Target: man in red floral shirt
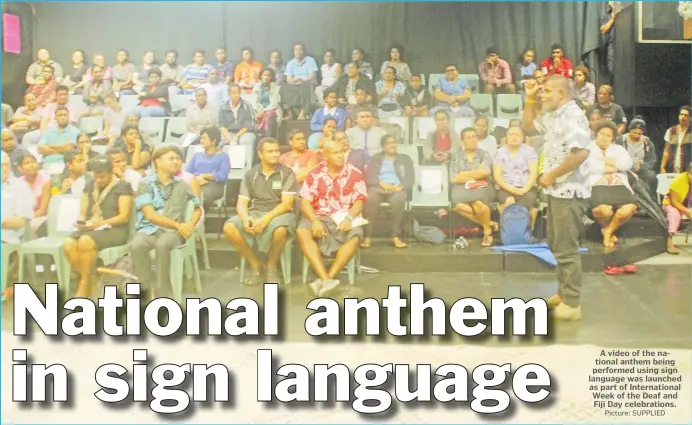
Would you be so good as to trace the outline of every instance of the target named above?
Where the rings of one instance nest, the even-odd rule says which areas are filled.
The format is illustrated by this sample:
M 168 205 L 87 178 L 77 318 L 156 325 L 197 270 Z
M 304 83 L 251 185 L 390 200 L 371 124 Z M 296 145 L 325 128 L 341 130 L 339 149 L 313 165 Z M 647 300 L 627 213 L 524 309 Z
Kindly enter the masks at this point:
M 362 227 L 353 227 L 353 222 L 360 216 L 367 197 L 365 179 L 359 170 L 345 161 L 345 153 L 341 145 L 329 140 L 323 147 L 324 161 L 317 165 L 307 176 L 300 192 L 302 217 L 296 232 L 301 251 L 317 275 L 317 279 L 309 285 L 316 296 L 324 296 L 339 285 L 338 274 L 356 253 L 363 234 Z M 332 255 L 335 251 L 337 256 L 328 271 L 325 267 L 322 256 Z

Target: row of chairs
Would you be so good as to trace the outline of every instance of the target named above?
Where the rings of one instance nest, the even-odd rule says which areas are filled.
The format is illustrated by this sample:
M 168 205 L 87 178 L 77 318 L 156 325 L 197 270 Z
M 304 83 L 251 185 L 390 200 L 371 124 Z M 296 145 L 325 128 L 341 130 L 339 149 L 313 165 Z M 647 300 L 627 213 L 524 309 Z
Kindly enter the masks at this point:
M 434 117 L 416 117 L 412 118 L 404 117 L 384 117 L 379 120 L 381 127 L 390 133 L 396 135 L 399 139 L 401 144 L 423 145 L 429 133 L 435 130 L 435 126 Z M 463 129 L 467 127 L 473 127 L 474 123 L 474 118 L 454 118 L 451 123 L 451 130 L 458 133 Z M 488 117 L 488 132 L 491 134 L 496 127 L 508 128 L 511 118 L 498 118 Z M 400 135 L 398 129 L 401 129 Z

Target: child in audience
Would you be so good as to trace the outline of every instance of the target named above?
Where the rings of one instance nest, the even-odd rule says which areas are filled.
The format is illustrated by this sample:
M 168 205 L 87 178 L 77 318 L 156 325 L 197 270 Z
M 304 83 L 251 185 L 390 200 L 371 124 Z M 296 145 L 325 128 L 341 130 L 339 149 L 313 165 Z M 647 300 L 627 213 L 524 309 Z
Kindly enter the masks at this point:
M 372 115 L 373 118 L 378 119 L 378 114 L 377 107 L 367 100 L 368 94 L 366 90 L 361 88 L 358 88 L 355 93 L 357 103 L 354 105 L 348 105 L 346 108 L 346 123 L 345 128 L 348 129 L 356 126 L 356 116 L 359 111 L 369 111 Z

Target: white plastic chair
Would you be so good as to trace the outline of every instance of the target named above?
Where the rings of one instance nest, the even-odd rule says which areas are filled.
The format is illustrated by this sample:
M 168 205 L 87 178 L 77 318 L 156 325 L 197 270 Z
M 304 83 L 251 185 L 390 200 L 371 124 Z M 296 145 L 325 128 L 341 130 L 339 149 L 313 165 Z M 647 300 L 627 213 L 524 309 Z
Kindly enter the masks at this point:
M 103 116 L 91 116 L 87 117 L 82 117 L 79 122 L 79 127 L 81 131 L 87 134 L 92 137 L 102 130 L 103 130 L 104 126 L 104 120 Z
M 679 174 L 671 173 L 657 174 L 657 187 L 656 191 L 658 198 L 659 203 L 662 203 L 664 197 L 668 194 L 672 180 Z
M 119 103 L 122 107 L 127 109 L 131 111 L 132 110 L 139 105 L 139 98 L 135 95 L 120 95 L 119 98 Z
M 168 119 L 168 122 L 166 128 L 165 143 L 169 143 L 173 144 L 180 145 L 181 138 L 187 131 L 187 119 L 184 117 L 173 117 Z
M 427 138 L 429 133 L 435 130 L 435 125 L 433 117 L 415 117 L 413 121 L 413 143 L 419 145 L 423 143 Z
M 428 87 L 431 94 L 434 92 L 435 87 L 441 79 L 445 77 L 445 74 L 430 74 L 428 80 Z
M 165 126 L 166 118 L 160 117 L 143 117 L 140 121 L 139 126 L 139 130 L 143 133 L 147 134 L 150 138 L 153 145 L 156 147 L 162 142 L 164 135 Z
M 409 128 L 410 122 L 408 117 L 384 117 L 380 119 L 380 123 L 397 124 L 402 130 L 401 139 L 399 140 L 400 144 L 410 144 L 409 134 L 410 134 Z
M 497 116 L 505 118 L 520 118 L 523 112 L 523 108 L 522 99 L 520 94 L 497 94 Z

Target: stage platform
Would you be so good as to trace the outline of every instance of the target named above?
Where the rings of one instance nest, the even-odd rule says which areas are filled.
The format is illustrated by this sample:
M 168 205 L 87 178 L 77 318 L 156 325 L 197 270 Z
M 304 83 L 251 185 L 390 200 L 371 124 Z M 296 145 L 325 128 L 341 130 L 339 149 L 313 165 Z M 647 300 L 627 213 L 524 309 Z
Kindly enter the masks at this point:
M 361 265 L 384 272 L 415 273 L 453 272 L 482 273 L 552 273 L 555 269 L 530 254 L 493 252 L 490 248 L 481 248 L 479 237 L 468 236 L 469 248 L 462 250 L 453 250 L 449 241 L 439 246 L 410 240 L 408 248 L 400 249 L 393 248 L 386 239 L 376 238 L 371 249 L 361 250 Z M 606 249 L 599 240 L 600 230 L 596 225 L 587 230 L 583 246 L 589 250 L 582 254 L 583 270 L 588 273 L 599 273 L 608 265 L 634 263 L 665 252 L 666 243 L 665 234 L 652 220 L 642 217 L 635 217 L 619 231 L 620 243 L 614 248 Z M 229 270 L 239 266 L 239 255 L 222 237 L 218 239 L 215 233 L 208 233 L 207 238 L 210 261 L 212 268 Z M 297 246 L 294 246 L 292 274 L 299 277 L 302 264 L 302 256 Z M 207 217 L 207 232 L 215 231 L 217 225 L 213 217 Z

